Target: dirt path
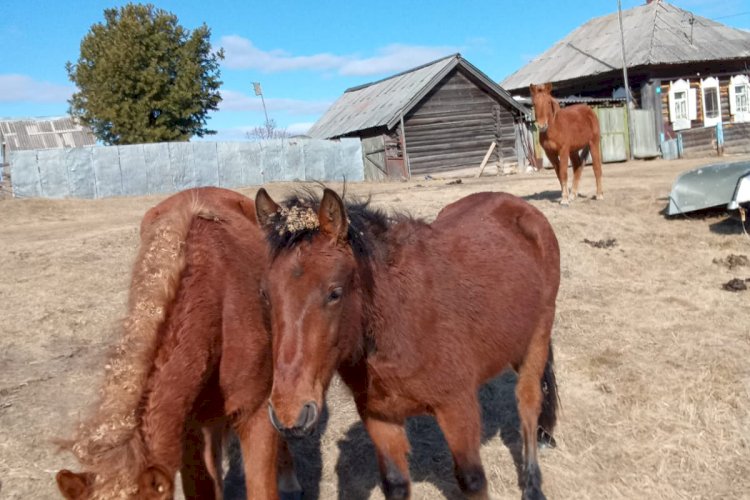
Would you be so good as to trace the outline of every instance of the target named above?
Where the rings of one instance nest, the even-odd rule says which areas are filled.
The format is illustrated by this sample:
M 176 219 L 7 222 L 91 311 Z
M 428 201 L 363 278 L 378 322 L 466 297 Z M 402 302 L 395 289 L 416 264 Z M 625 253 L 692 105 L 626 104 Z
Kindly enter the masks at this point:
M 563 275 L 555 329 L 556 357 L 562 404 L 556 450 L 543 451 L 541 458 L 545 489 L 550 498 L 738 498 L 750 491 L 750 402 L 750 329 L 747 322 L 750 291 L 728 293 L 721 285 L 733 278 L 750 278 L 749 265 L 730 266 L 729 256 L 750 254 L 750 239 L 742 234 L 739 220 L 720 215 L 667 220 L 661 213 L 675 175 L 706 161 L 654 161 L 604 165 L 605 202 L 582 199 L 565 209 L 557 204 L 558 186 L 552 171 L 502 177 L 464 178 L 461 184 L 448 185 L 446 179 L 346 186 L 350 193 L 372 195 L 373 204 L 431 219 L 447 203 L 477 190 L 507 191 L 524 197 L 548 215 L 561 243 Z M 114 325 L 124 310 L 130 268 L 136 249 L 140 216 L 162 196 L 98 200 L 0 200 L 0 310 L 0 498 L 56 498 L 53 475 L 60 467 L 74 467 L 73 457 L 56 453 L 51 439 L 68 434 L 80 412 L 94 397 L 107 348 L 113 343 Z M 336 382 L 328 396 L 329 414 L 323 433 L 296 447 L 309 498 L 381 498 L 372 450 L 346 391 Z M 492 493 L 497 499 L 520 497 L 513 460 L 518 444 L 512 377 L 506 374 L 482 389 L 486 440 L 482 452 Z M 446 445 L 431 418 L 419 418 L 409 423 L 415 498 L 459 498 Z M 594 195 L 593 174 L 587 168 L 582 181 L 583 193 Z M 274 197 L 292 188 L 288 183 L 267 186 Z M 239 190 L 252 196 L 256 188 Z

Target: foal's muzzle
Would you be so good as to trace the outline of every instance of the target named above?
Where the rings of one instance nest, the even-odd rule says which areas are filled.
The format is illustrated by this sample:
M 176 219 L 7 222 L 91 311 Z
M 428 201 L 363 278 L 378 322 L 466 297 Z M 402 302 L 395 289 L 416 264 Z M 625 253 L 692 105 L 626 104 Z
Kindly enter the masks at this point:
M 318 405 L 314 402 L 310 401 L 303 406 L 295 423 L 292 427 L 285 427 L 278 418 L 271 403 L 269 401 L 268 409 L 271 422 L 275 429 L 286 438 L 298 438 L 311 434 L 318 421 L 319 415 Z
M 543 133 L 547 131 L 548 127 L 548 124 L 544 124 L 546 125 L 538 125 L 538 128 L 539 132 Z

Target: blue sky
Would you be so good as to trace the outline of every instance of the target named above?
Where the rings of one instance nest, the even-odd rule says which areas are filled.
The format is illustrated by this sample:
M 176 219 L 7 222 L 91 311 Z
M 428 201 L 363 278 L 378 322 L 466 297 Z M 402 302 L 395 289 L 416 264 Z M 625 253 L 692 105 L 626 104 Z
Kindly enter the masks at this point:
M 213 140 L 244 140 L 246 131 L 264 122 L 261 100 L 253 94 L 252 82 L 261 81 L 269 115 L 278 125 L 294 133 L 303 133 L 347 88 L 373 81 L 459 51 L 465 58 L 498 82 L 591 18 L 616 12 L 617 0 L 455 1 L 440 0 L 387 3 L 340 1 L 299 2 L 281 0 L 236 2 L 193 0 L 152 2 L 158 7 L 174 13 L 185 28 L 192 29 L 206 23 L 212 31 L 212 45 L 224 48 L 226 55 L 221 68 L 223 102 L 209 121 L 209 127 L 220 132 Z M 64 115 L 68 110 L 67 99 L 75 89 L 66 76 L 65 63 L 77 61 L 80 41 L 94 24 L 103 21 L 103 9 L 122 5 L 128 2 L 91 0 L 72 2 L 29 0 L 22 2 L 3 0 L 0 12 L 0 116 L 15 118 Z M 673 5 L 737 28 L 750 29 L 750 0 L 674 0 Z M 623 10 L 639 5 L 645 0 L 622 0 Z

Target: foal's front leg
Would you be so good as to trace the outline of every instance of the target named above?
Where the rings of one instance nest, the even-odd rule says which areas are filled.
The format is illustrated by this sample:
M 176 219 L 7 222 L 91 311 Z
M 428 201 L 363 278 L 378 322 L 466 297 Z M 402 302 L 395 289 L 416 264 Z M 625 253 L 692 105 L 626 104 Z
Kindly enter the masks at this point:
M 569 196 L 567 179 L 569 164 L 569 149 L 564 148 L 559 151 L 559 163 L 558 176 L 561 187 L 562 196 L 560 204 L 564 205 L 569 205 Z
M 371 417 L 366 417 L 364 423 L 370 437 L 375 445 L 384 495 L 389 500 L 398 500 L 410 498 L 410 481 L 408 461 L 409 445 L 408 440 L 403 422 L 399 423 L 389 422 Z
M 489 498 L 486 478 L 480 458 L 481 434 L 481 414 L 476 394 L 472 394 L 462 398 L 453 400 L 437 409 L 435 415 L 452 453 L 456 478 L 461 489 L 466 496 L 472 499 L 479 499 L 484 500 Z
M 240 441 L 244 466 L 247 499 L 275 499 L 279 497 L 277 482 L 278 434 L 272 426 L 266 408 L 263 405 L 252 414 L 242 414 L 236 424 L 236 431 Z

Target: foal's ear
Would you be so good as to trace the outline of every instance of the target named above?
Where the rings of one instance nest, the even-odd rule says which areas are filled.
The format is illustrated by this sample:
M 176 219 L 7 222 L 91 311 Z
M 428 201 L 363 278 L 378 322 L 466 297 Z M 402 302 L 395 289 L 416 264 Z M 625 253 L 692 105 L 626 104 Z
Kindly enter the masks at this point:
M 532 83 L 529 85 L 530 93 L 533 96 L 537 91 L 537 86 L 534 84 Z
M 549 82 L 542 85 L 543 89 L 546 93 L 551 93 L 553 86 L 551 82 Z
M 318 217 L 320 226 L 320 232 L 326 234 L 340 242 L 345 242 L 347 238 L 348 226 L 348 221 L 345 208 L 342 200 L 333 190 L 326 188 L 323 195 L 320 205 Z
M 75 473 L 66 469 L 62 469 L 56 475 L 56 482 L 61 493 L 66 500 L 82 500 L 88 497 L 90 486 L 93 482 L 93 474 L 89 473 Z
M 255 209 L 257 221 L 262 228 L 264 228 L 273 223 L 270 219 L 280 208 L 278 204 L 274 202 L 264 188 L 260 188 L 256 195 L 255 202 Z
M 139 498 L 157 500 L 173 498 L 174 492 L 174 484 L 168 473 L 162 467 L 154 465 L 142 472 L 139 478 Z

